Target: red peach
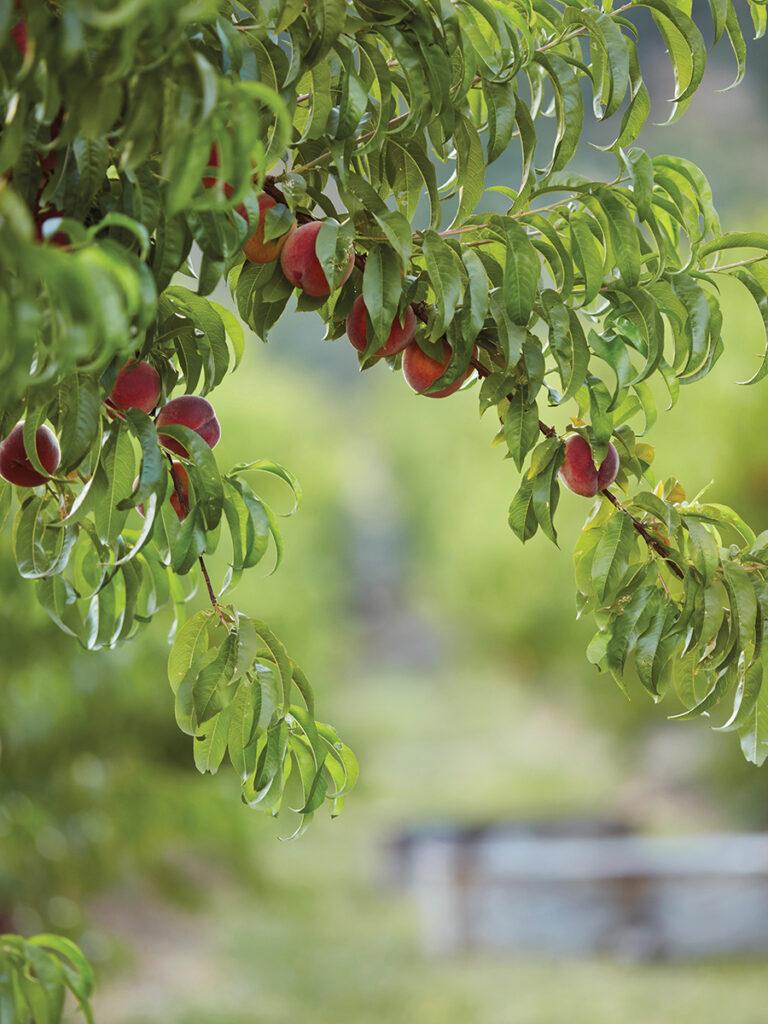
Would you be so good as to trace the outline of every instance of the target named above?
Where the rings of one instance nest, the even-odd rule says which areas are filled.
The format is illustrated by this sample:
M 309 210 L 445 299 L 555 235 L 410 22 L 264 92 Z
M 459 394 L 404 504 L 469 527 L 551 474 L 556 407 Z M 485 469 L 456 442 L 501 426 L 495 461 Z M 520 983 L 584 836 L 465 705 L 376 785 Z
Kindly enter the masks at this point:
M 277 205 L 276 200 L 265 193 L 261 193 L 258 198 L 259 208 L 259 221 L 257 229 L 246 241 L 243 246 L 243 252 L 248 260 L 257 264 L 264 264 L 272 262 L 278 258 L 288 236 L 290 228 L 283 234 L 267 242 L 264 241 L 266 211 Z M 237 210 L 248 220 L 247 214 L 244 207 Z
M 50 219 L 64 217 L 64 213 L 50 206 L 43 210 L 39 210 L 35 216 L 35 234 L 37 241 L 43 242 L 43 224 Z M 57 231 L 52 235 L 45 239 L 46 244 L 54 245 L 58 247 L 65 247 L 69 245 L 70 241 L 69 235 L 63 231 Z
M 187 470 L 181 462 L 173 461 L 171 468 L 171 474 L 173 485 L 173 490 L 170 497 L 170 503 L 174 509 L 179 519 L 182 520 L 186 517 L 189 511 L 189 476 Z
M 186 469 L 182 463 L 174 461 L 171 466 L 172 488 L 170 503 L 180 520 L 184 519 L 189 511 L 189 477 Z M 144 518 L 146 509 L 142 503 L 136 507 L 139 514 Z M 133 491 L 137 489 L 139 480 L 136 476 L 133 485 Z
M 305 294 L 314 297 L 327 297 L 330 293 L 330 286 L 316 253 L 316 240 L 322 225 L 321 221 L 314 221 L 293 229 L 288 235 L 281 252 L 281 265 L 284 275 L 293 286 L 301 288 Z M 351 275 L 354 264 L 354 255 L 351 251 L 338 287 L 342 286 Z
M 430 386 L 444 373 L 450 361 L 452 352 L 449 346 L 444 340 L 439 349 L 443 356 L 442 361 L 437 361 L 422 351 L 420 347 L 414 342 L 405 349 L 402 362 L 402 370 L 406 381 L 413 391 L 419 394 L 425 393 Z M 428 393 L 426 397 L 437 398 L 446 397 L 456 392 L 472 373 L 472 368 L 468 367 L 464 373 L 453 383 L 435 392 Z
M 558 475 L 569 489 L 580 496 L 593 497 L 600 491 L 610 486 L 616 478 L 619 468 L 619 455 L 614 445 L 609 443 L 607 453 L 598 470 L 595 465 L 590 445 L 580 434 L 574 433 L 565 441 L 565 458 Z
M 213 143 L 210 150 L 207 166 L 217 168 L 221 165 L 217 146 Z M 207 189 L 216 187 L 218 180 L 217 176 L 204 175 L 202 179 L 203 186 Z M 223 190 L 224 194 L 228 199 L 234 193 L 234 189 L 229 183 L 223 183 Z
M 377 357 L 390 357 L 404 350 L 413 340 L 416 329 L 416 317 L 412 307 L 407 305 L 402 325 L 398 317 L 393 320 L 389 334 L 384 344 L 373 354 Z M 360 352 L 365 352 L 368 342 L 367 335 L 368 325 L 367 310 L 362 296 L 358 296 L 355 300 L 346 321 L 347 334 L 352 345 Z
M 51 150 L 39 156 L 40 167 L 43 174 L 43 182 L 55 171 L 58 160 L 59 151 L 55 150 Z M 63 126 L 64 113 L 64 109 L 62 106 L 50 126 L 50 138 L 51 142 L 55 141 L 60 134 Z
M 28 47 L 27 24 L 25 19 L 21 19 L 15 23 L 11 29 L 10 34 L 13 39 L 22 58 L 26 56 Z
M 23 435 L 24 423 L 18 423 L 0 445 L 0 476 L 12 484 L 23 487 L 35 487 L 45 482 L 47 477 L 39 473 L 32 464 L 25 450 Z M 60 465 L 60 451 L 57 439 L 51 430 L 46 426 L 41 426 L 36 433 L 35 442 L 38 458 L 48 474 L 53 474 Z
M 129 360 L 119 372 L 112 390 L 107 401 L 113 408 L 124 410 L 133 408 L 149 413 L 156 407 L 161 391 L 161 379 L 156 369 L 149 362 Z
M 156 424 L 159 430 L 164 426 L 180 425 L 195 430 L 212 449 L 220 440 L 220 426 L 212 406 L 205 398 L 193 395 L 184 395 L 171 400 L 160 411 L 156 419 Z M 183 457 L 189 455 L 182 444 L 174 438 L 159 433 L 160 443 L 169 450 Z
M 210 149 L 208 161 L 208 166 L 218 168 L 220 164 L 217 146 L 213 143 Z M 205 188 L 211 188 L 215 186 L 217 181 L 217 177 L 205 175 L 202 179 L 202 183 Z

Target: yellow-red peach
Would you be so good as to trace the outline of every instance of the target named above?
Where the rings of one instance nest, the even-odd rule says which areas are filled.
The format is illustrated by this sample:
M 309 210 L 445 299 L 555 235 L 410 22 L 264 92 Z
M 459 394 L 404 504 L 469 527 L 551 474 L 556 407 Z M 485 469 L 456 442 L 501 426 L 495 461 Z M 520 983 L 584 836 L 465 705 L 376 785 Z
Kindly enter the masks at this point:
M 155 367 L 145 361 L 129 360 L 119 372 L 107 401 L 110 406 L 118 410 L 137 409 L 149 414 L 158 403 L 161 391 L 161 378 Z
M 172 490 L 170 498 L 170 503 L 180 520 L 184 519 L 189 511 L 189 478 L 187 470 L 182 463 L 174 461 L 171 466 Z M 139 514 L 143 517 L 145 516 L 145 506 L 140 504 L 136 507 Z M 133 484 L 133 491 L 137 489 L 139 481 L 137 476 Z
M 266 242 L 264 239 L 266 214 L 269 210 L 277 205 L 276 200 L 265 193 L 261 193 L 258 198 L 259 208 L 259 221 L 257 229 L 246 241 L 243 246 L 243 253 L 249 261 L 258 264 L 266 264 L 277 260 L 288 236 L 290 228 L 283 234 Z M 243 206 L 242 211 L 247 221 L 248 217 Z M 242 212 L 240 207 L 237 212 Z
M 210 150 L 208 161 L 208 167 L 219 168 L 220 164 L 220 160 L 217 145 L 213 143 Z M 202 179 L 203 186 L 207 189 L 214 188 L 219 180 L 217 176 L 204 175 Z M 234 191 L 233 187 L 228 183 L 223 183 L 223 192 L 227 198 L 231 197 Z
M 314 221 L 292 229 L 285 241 L 280 256 L 283 274 L 293 286 L 301 288 L 304 293 L 312 297 L 327 297 L 330 293 L 330 286 L 316 252 L 316 240 L 322 225 L 322 221 Z M 354 264 L 354 255 L 351 251 L 337 287 L 342 287 L 351 274 Z
M 182 520 L 186 517 L 189 511 L 189 476 L 187 470 L 181 462 L 173 461 L 171 468 L 171 474 L 173 486 L 173 490 L 170 497 L 170 504 L 174 509 L 179 519 Z
M 6 481 L 21 487 L 34 487 L 44 483 L 48 478 L 34 468 L 25 449 L 23 435 L 24 423 L 18 423 L 0 445 L 0 474 Z M 53 474 L 60 464 L 60 449 L 55 434 L 46 426 L 42 426 L 36 432 L 35 443 L 37 455 L 48 475 Z
M 156 421 L 160 442 L 164 447 L 178 455 L 185 457 L 189 454 L 182 444 L 176 439 L 162 433 L 162 427 L 175 425 L 184 426 L 198 433 L 212 449 L 220 440 L 220 426 L 212 405 L 203 397 L 192 395 L 184 395 L 171 400 L 159 412 Z
M 373 354 L 377 357 L 390 357 L 404 350 L 413 340 L 416 329 L 416 317 L 412 307 L 407 305 L 402 324 L 397 316 L 393 320 L 389 334 L 384 344 Z M 368 328 L 368 322 L 367 311 L 363 297 L 359 295 L 355 300 L 347 317 L 346 322 L 347 334 L 352 345 L 360 352 L 365 352 L 368 342 L 367 334 Z
M 559 473 L 561 479 L 572 492 L 585 497 L 593 497 L 600 491 L 611 485 L 616 478 L 619 468 L 619 455 L 613 444 L 609 443 L 606 455 L 598 469 L 595 465 L 592 450 L 589 444 L 580 434 L 574 433 L 565 441 L 565 457 Z
M 25 19 L 21 19 L 15 23 L 11 29 L 10 34 L 13 39 L 22 58 L 26 56 L 28 45 L 27 23 Z
M 428 388 L 442 376 L 448 366 L 452 355 L 452 350 L 444 340 L 437 350 L 442 356 L 440 361 L 434 359 L 422 351 L 420 347 L 414 342 L 405 349 L 402 362 L 402 370 L 406 381 L 413 391 L 419 394 L 426 393 Z M 472 368 L 468 367 L 464 373 L 451 384 L 435 392 L 428 393 L 426 397 L 437 398 L 446 397 L 456 392 L 472 373 Z

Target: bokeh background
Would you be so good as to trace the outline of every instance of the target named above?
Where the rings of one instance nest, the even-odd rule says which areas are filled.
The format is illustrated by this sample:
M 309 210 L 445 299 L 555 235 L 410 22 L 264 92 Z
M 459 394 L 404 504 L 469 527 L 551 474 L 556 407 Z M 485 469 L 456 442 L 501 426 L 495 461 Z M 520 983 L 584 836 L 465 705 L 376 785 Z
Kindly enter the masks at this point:
M 300 842 L 282 843 L 280 826 L 241 807 L 233 775 L 197 776 L 188 740 L 177 732 L 165 671 L 167 623 L 160 622 L 123 650 L 86 656 L 50 624 L 10 562 L 8 530 L 0 543 L 0 739 L 0 924 L 27 933 L 49 928 L 77 937 L 99 968 L 98 1024 L 396 1024 L 571 1024 L 764 1021 L 766 961 L 648 964 L 584 958 L 559 962 L 474 954 L 440 961 L 423 952 L 412 899 L 393 884 L 386 857 L 392 837 L 405 828 L 439 821 L 457 825 L 563 815 L 616 817 L 650 832 L 764 829 L 768 824 L 768 774 L 743 764 L 735 738 L 710 732 L 706 722 L 672 723 L 639 692 L 628 701 L 583 658 L 591 625 L 575 621 L 570 551 L 587 510 L 581 498 L 563 495 L 560 550 L 538 537 L 523 549 L 506 527 L 506 510 L 517 485 L 514 467 L 491 446 L 492 416 L 479 420 L 473 391 L 440 403 L 418 398 L 383 366 L 361 374 L 347 341 L 323 342 L 319 318 L 291 314 L 275 328 L 268 347 L 251 338 L 244 367 L 213 396 L 223 425 L 221 464 L 267 455 L 294 470 L 305 488 L 303 510 L 285 525 L 286 559 L 277 576 L 249 574 L 235 595 L 242 609 L 269 620 L 314 681 L 323 715 L 336 724 L 362 760 L 361 784 L 339 821 L 318 820 Z M 692 494 L 712 481 L 710 496 L 734 505 L 759 529 L 768 526 L 767 391 L 736 386 L 753 371 L 765 340 L 758 317 L 736 289 L 726 292 L 727 352 L 713 376 L 690 392 L 654 427 L 658 475 L 678 475 Z M 744 86 L 719 93 L 734 77 L 732 57 L 723 43 L 696 100 L 679 126 L 649 129 L 640 141 L 651 153 L 676 152 L 704 166 L 728 229 L 768 227 L 765 169 L 768 165 L 768 50 L 756 43 Z M 651 44 L 644 56 L 660 122 L 673 90 L 665 54 Z M 514 184 L 517 164 L 513 155 L 492 167 L 489 184 Z M 585 152 L 584 165 L 612 170 L 601 155 Z

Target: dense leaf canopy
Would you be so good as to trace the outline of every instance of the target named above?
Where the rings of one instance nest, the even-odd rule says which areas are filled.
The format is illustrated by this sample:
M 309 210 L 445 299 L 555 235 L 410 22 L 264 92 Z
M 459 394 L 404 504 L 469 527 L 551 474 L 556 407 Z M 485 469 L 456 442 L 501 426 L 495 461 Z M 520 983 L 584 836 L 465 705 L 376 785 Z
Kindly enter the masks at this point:
M 768 753 L 768 687 L 762 688 L 768 609 L 768 543 L 726 506 L 687 496 L 678 480 L 654 482 L 648 433 L 657 415 L 653 382 L 660 381 L 670 400 L 711 371 L 724 348 L 718 281 L 734 277 L 768 323 L 768 235 L 723 233 L 704 173 L 681 156 L 650 156 L 634 144 L 651 111 L 639 33 L 660 33 L 675 76 L 670 122 L 682 115 L 703 79 L 710 39 L 731 44 L 738 82 L 746 68 L 743 30 L 733 0 L 710 0 L 707 25 L 685 0 L 603 3 L 536 0 L 219 0 L 4 0 L 0 5 L 2 129 L 0 133 L 0 416 L 3 437 L 21 420 L 25 455 L 40 487 L 2 486 L 0 512 L 12 519 L 16 562 L 59 627 L 94 651 L 130 638 L 163 607 L 175 615 L 169 673 L 179 726 L 192 737 L 197 768 L 214 772 L 228 756 L 249 805 L 278 813 L 287 793 L 303 824 L 327 800 L 335 814 L 357 775 L 356 760 L 331 727 L 316 720 L 310 684 L 269 627 L 236 611 L 228 596 L 244 572 L 282 548 L 277 515 L 258 494 L 257 479 L 275 475 L 300 499 L 291 473 L 265 458 L 222 469 L 203 431 L 167 418 L 159 435 L 154 412 L 174 395 L 209 395 L 239 363 L 246 340 L 241 321 L 265 340 L 299 286 L 298 309 L 320 314 L 331 338 L 344 334 L 356 298 L 365 301 L 360 365 L 412 363 L 438 369 L 417 389 L 435 397 L 467 384 L 500 419 L 498 439 L 521 474 L 508 522 L 523 542 L 540 530 L 553 540 L 566 437 L 547 424 L 547 407 L 563 407 L 599 465 L 613 445 L 620 459 L 617 477 L 598 492 L 575 554 L 579 609 L 598 623 L 588 658 L 623 682 L 632 673 L 657 699 L 672 690 L 687 718 L 727 704 L 724 728 L 738 732 L 747 758 L 761 764 Z M 117 376 L 130 358 L 157 370 L 159 392 L 146 407 L 113 399 Z M 590 122 L 604 122 L 612 175 L 595 181 L 571 169 Z M 319 220 L 310 244 L 321 287 L 293 271 L 304 228 Z M 520 180 L 486 190 L 486 168 L 513 150 Z M 393 326 L 415 314 L 416 332 L 405 353 L 381 354 Z M 61 447 L 58 467 L 46 466 L 34 437 L 48 423 Z M 217 587 L 209 578 L 204 557 L 224 545 L 231 569 Z M 211 608 L 187 617 L 193 578 L 205 583 Z M 222 280 L 230 287 L 239 317 L 209 296 Z M 767 7 L 753 0 L 744 7 L 761 36 Z M 750 383 L 768 374 L 767 356 Z
M 271 475 L 301 501 L 299 482 L 262 452 L 242 452 L 246 462 L 221 468 L 213 451 L 220 426 L 203 401 L 241 361 L 248 327 L 264 340 L 298 290 L 298 309 L 321 315 L 330 339 L 349 333 L 364 369 L 386 362 L 419 391 L 433 398 L 471 389 L 500 419 L 496 441 L 520 472 L 508 523 L 523 542 L 540 530 L 555 542 L 560 480 L 595 499 L 574 554 L 579 611 L 597 622 L 588 658 L 623 684 L 636 677 L 657 700 L 671 692 L 685 717 L 715 712 L 755 764 L 768 757 L 768 542 L 725 505 L 687 496 L 679 480 L 654 481 L 651 432 L 660 385 L 670 401 L 711 371 L 724 349 L 719 284 L 733 278 L 768 326 L 768 235 L 723 233 L 704 173 L 681 156 L 650 156 L 634 144 L 652 111 L 641 40 L 659 34 L 675 77 L 669 122 L 681 117 L 701 83 L 712 44 L 730 45 L 739 82 L 745 72 L 747 17 L 759 37 L 767 26 L 764 0 L 710 0 L 707 17 L 689 0 L 605 0 L 156 0 L 0 0 L 0 437 L 0 521 L 11 521 L 16 563 L 57 625 L 91 651 L 117 645 L 166 608 L 174 618 L 168 670 L 179 727 L 191 736 L 198 770 L 214 772 L 229 758 L 247 804 L 277 815 L 285 804 L 298 813 L 298 832 L 325 802 L 337 814 L 358 773 L 354 756 L 331 727 L 317 720 L 310 684 L 269 626 L 236 610 L 229 597 L 245 571 L 283 552 L 277 514 L 259 494 L 258 481 Z M 90 970 L 75 946 L 63 939 L 0 937 L 0 1017 L 58 1021 L 69 989 L 89 1020 Z M 574 171 L 588 131 L 612 171 L 601 181 Z M 487 168 L 512 152 L 520 174 L 514 185 L 486 187 Z M 204 559 L 221 546 L 227 553 L 227 576 L 214 585 Z M 222 281 L 229 285 L 239 317 L 209 297 Z M 211 605 L 191 615 L 186 609 L 199 584 Z M 126 383 L 127 361 L 143 375 L 143 397 Z M 561 406 L 569 424 L 562 436 L 547 420 Z M 579 444 L 586 461 L 575 477 L 569 461 Z M 748 383 L 768 375 L 767 354 Z

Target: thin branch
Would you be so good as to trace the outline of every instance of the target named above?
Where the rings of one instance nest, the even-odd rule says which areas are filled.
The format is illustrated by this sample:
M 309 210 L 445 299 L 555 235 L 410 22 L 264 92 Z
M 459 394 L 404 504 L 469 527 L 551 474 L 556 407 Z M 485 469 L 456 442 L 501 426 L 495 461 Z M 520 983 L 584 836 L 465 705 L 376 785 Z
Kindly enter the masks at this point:
M 642 538 L 650 549 L 661 558 L 676 577 L 682 581 L 685 577 L 685 573 L 673 559 L 669 549 L 652 535 L 644 524 L 631 515 L 612 492 L 606 488 L 600 492 L 616 509 L 629 517 L 635 530 Z
M 209 573 L 203 556 L 201 555 L 198 560 L 199 564 L 206 586 L 210 601 L 216 613 L 223 624 L 229 626 L 230 622 L 220 605 L 211 581 Z
M 762 255 L 749 258 L 739 261 L 733 262 L 729 264 L 717 265 L 701 269 L 704 273 L 710 273 L 727 271 L 744 267 L 748 267 L 757 263 L 768 260 L 768 254 L 762 254 Z

